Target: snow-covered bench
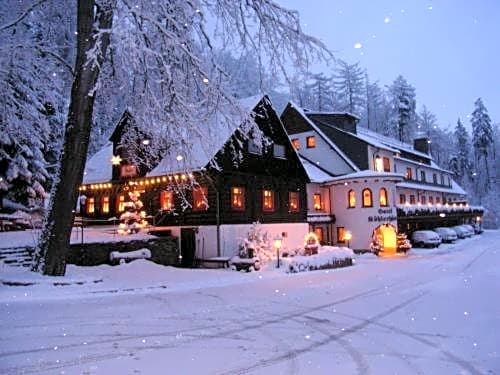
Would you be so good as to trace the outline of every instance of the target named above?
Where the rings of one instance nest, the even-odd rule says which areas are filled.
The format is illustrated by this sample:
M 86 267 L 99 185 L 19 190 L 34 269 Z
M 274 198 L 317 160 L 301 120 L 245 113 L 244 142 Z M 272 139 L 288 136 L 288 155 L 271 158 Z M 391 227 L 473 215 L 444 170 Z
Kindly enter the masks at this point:
M 260 263 L 259 259 L 255 257 L 251 258 L 242 258 L 238 256 L 234 256 L 236 257 L 231 258 L 231 267 L 236 270 L 238 271 L 242 271 L 243 270 L 249 272 L 253 270 L 257 270 L 256 271 L 260 270 Z
M 150 259 L 151 257 L 151 251 L 148 249 L 144 248 L 139 250 L 127 252 L 121 252 L 115 251 L 111 252 L 109 256 L 112 263 L 115 264 L 126 262 L 129 262 L 136 259 Z
M 228 257 L 212 257 L 210 258 L 198 258 L 195 263 L 199 266 L 204 264 L 206 263 L 211 264 L 222 265 L 223 268 L 229 268 L 230 266 L 230 258 Z

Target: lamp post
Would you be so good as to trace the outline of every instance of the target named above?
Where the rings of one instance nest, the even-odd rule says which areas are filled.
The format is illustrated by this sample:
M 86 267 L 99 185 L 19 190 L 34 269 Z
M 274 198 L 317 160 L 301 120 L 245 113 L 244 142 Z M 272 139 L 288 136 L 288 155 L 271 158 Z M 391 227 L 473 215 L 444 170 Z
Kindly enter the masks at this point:
M 281 267 L 280 266 L 280 249 L 282 246 L 282 240 L 281 236 L 276 236 L 274 240 L 274 247 L 276 248 L 277 256 L 277 268 Z
M 349 249 L 350 245 L 350 241 L 352 238 L 352 233 L 350 231 L 346 231 L 344 237 L 345 240 L 347 240 L 347 246 Z

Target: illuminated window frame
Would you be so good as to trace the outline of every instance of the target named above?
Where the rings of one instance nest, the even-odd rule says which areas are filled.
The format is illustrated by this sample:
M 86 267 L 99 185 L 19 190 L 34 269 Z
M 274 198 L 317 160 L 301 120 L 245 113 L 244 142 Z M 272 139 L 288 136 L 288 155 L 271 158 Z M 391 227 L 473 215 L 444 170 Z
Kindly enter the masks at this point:
M 207 200 L 208 198 L 208 188 L 206 187 L 199 187 L 192 190 L 193 200 L 193 211 L 206 211 L 208 208 Z
M 295 150 L 299 150 L 300 148 L 300 140 L 297 138 L 295 138 L 291 140 L 291 142 Z
M 387 189 L 386 190 L 383 186 L 379 191 L 379 203 L 381 207 L 386 207 L 389 205 Z
M 245 188 L 240 186 L 235 186 L 231 187 L 231 209 L 235 211 L 244 211 L 245 209 Z
M 262 210 L 265 212 L 274 212 L 275 208 L 274 195 L 274 191 L 270 190 L 263 190 L 262 193 Z
M 362 207 L 366 208 L 367 207 L 373 207 L 373 196 L 372 192 L 369 188 L 365 188 L 362 192 Z
M 407 167 L 406 170 L 406 178 L 410 180 L 414 179 L 413 178 L 413 169 L 411 167 Z
M 323 206 L 322 195 L 319 193 L 315 193 L 313 196 L 313 206 L 314 210 L 319 211 L 323 210 L 324 207 Z
M 299 193 L 295 191 L 293 192 L 289 192 L 289 208 L 290 212 L 299 212 L 300 210 Z
M 348 208 L 355 208 L 356 206 L 356 194 L 354 190 L 349 190 L 348 195 Z
M 314 230 L 314 234 L 316 235 L 317 239 L 320 244 L 323 243 L 324 238 L 324 232 L 322 227 L 315 227 Z
M 383 157 L 383 171 L 386 172 L 390 172 L 391 170 L 390 159 L 387 157 Z
M 338 227 L 336 228 L 337 236 L 337 242 L 340 243 L 345 243 L 345 228 L 343 227 Z
M 160 209 L 165 211 L 172 210 L 173 208 L 173 192 L 164 190 L 160 192 Z
M 93 197 L 88 197 L 86 201 L 86 213 L 89 214 L 94 214 L 95 212 L 95 198 Z
M 118 195 L 116 199 L 116 210 L 119 214 L 120 213 L 125 211 L 125 196 L 123 195 Z
M 316 146 L 315 136 L 309 136 L 307 137 L 306 138 L 306 147 L 309 148 L 315 148 Z
M 110 200 L 109 196 L 102 196 L 101 198 L 100 205 L 101 213 L 105 214 L 109 213 L 110 209 Z

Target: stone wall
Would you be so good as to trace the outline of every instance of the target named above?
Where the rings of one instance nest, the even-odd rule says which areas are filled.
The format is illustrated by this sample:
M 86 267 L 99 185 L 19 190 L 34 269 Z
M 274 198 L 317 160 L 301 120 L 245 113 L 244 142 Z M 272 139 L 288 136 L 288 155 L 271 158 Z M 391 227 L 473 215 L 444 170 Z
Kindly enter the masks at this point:
M 127 252 L 146 248 L 150 250 L 152 255 L 151 260 L 156 263 L 164 265 L 178 265 L 179 252 L 178 239 L 175 237 L 162 237 L 155 239 L 126 241 L 120 242 L 98 243 L 94 243 L 76 244 L 72 244 L 70 248 L 70 252 L 67 257 L 67 263 L 82 266 L 93 266 L 101 264 L 110 264 L 109 254 L 113 251 L 123 252 Z

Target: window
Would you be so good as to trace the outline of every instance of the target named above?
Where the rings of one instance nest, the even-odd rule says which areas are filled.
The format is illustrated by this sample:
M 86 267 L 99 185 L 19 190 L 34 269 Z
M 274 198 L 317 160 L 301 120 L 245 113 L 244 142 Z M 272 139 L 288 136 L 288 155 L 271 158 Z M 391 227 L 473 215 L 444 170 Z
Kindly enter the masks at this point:
M 301 149 L 300 148 L 300 140 L 297 138 L 295 138 L 291 140 L 293 147 L 297 150 Z
M 384 167 L 383 163 L 383 159 L 378 155 L 376 155 L 374 163 L 375 170 L 378 172 L 382 172 Z
M 103 196 L 101 199 L 101 213 L 109 213 L 109 196 Z
M 416 195 L 410 195 L 410 204 L 414 204 L 416 203 L 415 196 Z
M 390 159 L 387 157 L 383 157 L 383 168 L 384 172 L 389 172 L 391 171 L 390 164 Z
M 318 210 L 322 210 L 323 208 L 322 198 L 321 194 L 317 193 L 313 195 L 313 205 L 314 209 L 318 211 Z
M 340 243 L 344 243 L 345 241 L 345 228 L 343 227 L 337 227 L 337 242 Z
M 132 164 L 122 164 L 124 165 L 120 165 L 120 177 L 135 177 L 137 174 L 137 170 L 136 165 Z
M 366 188 L 362 190 L 362 206 L 365 207 L 371 207 L 373 206 L 372 197 L 372 193 L 370 189 Z
M 439 204 L 440 202 L 440 197 L 436 197 L 435 202 L 436 200 L 436 204 Z
M 448 186 L 451 186 L 451 180 L 449 176 L 448 177 Z
M 87 214 L 93 214 L 95 211 L 95 198 L 91 197 L 86 199 L 86 210 Z
M 314 232 L 320 244 L 323 240 L 323 228 L 321 227 L 316 227 L 315 229 L 314 227 Z
M 434 199 L 431 195 L 428 200 L 430 204 L 433 204 L 434 203 Z
M 289 192 L 289 208 L 290 212 L 299 212 L 299 193 L 297 192 Z
M 116 211 L 119 213 L 124 211 L 125 196 L 123 195 L 118 195 L 116 199 Z
M 444 179 L 444 175 L 441 175 L 440 177 L 441 185 L 444 185 L 445 184 Z
M 285 159 L 285 145 L 275 144 L 273 146 L 273 156 L 277 158 L 280 158 Z
M 201 187 L 193 189 L 193 210 L 198 211 L 208 210 L 206 209 L 208 208 L 207 199 L 208 189 L 205 187 Z
M 274 191 L 270 190 L 263 190 L 263 211 L 268 212 L 273 212 L 274 210 Z
M 426 182 L 426 176 L 425 171 L 422 171 L 420 172 L 421 176 L 421 181 Z
M 400 194 L 400 204 L 405 204 L 406 202 L 406 195 L 404 194 Z
M 406 178 L 411 180 L 412 178 L 413 180 L 413 169 L 409 167 L 407 167 L 406 170 Z
M 233 210 L 240 211 L 244 211 L 245 209 L 245 188 L 243 187 L 232 187 L 231 190 L 231 209 Z
M 308 136 L 306 139 L 306 144 L 307 148 L 315 148 L 316 146 L 315 137 L 313 136 Z
M 161 191 L 160 194 L 160 209 L 163 210 L 172 210 L 173 206 L 173 192 L 169 191 Z
M 248 152 L 254 154 L 258 155 L 262 155 L 262 144 L 256 140 L 252 138 L 249 138 L 248 141 Z
M 354 208 L 356 204 L 356 199 L 355 192 L 354 190 L 350 190 L 348 193 L 348 208 Z
M 380 206 L 384 206 L 382 207 L 388 206 L 388 198 L 387 191 L 385 188 L 381 188 L 379 192 L 379 200 Z
M 437 174 L 435 173 L 433 173 L 433 183 L 436 184 L 438 183 Z
M 422 205 L 425 205 L 426 203 L 426 196 L 422 195 L 420 198 L 420 201 Z

